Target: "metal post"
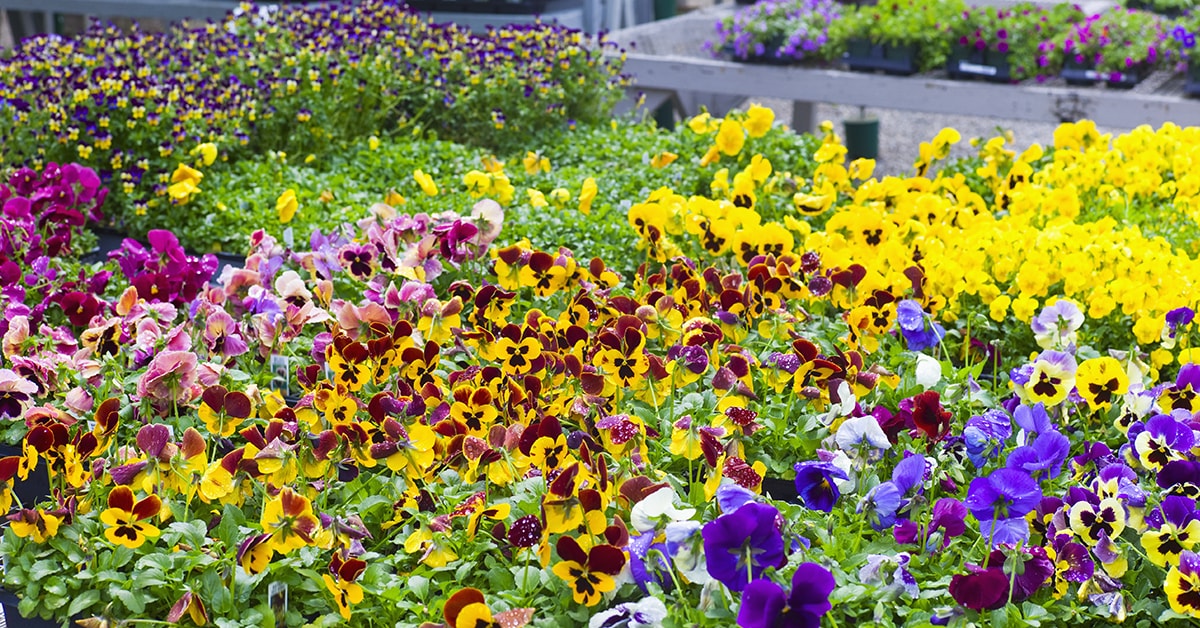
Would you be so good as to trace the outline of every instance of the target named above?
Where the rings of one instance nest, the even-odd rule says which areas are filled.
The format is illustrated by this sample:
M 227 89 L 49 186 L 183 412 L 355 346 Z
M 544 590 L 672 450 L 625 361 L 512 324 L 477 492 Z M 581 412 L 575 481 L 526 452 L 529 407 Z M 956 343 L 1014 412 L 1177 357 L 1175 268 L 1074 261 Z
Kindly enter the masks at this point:
M 804 101 L 793 101 L 792 121 L 791 124 L 793 130 L 798 133 L 809 133 L 813 132 L 817 129 L 816 112 L 815 103 Z

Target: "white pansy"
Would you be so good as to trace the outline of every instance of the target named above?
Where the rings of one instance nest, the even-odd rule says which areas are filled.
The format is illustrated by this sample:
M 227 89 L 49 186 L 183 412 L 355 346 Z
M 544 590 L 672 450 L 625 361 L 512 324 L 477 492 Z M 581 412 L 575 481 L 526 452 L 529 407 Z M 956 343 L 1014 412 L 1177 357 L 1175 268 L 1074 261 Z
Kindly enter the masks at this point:
M 940 382 L 942 374 L 942 368 L 940 362 L 936 359 L 930 356 L 923 354 L 918 354 L 915 369 L 915 378 L 917 383 L 926 389 L 930 389 Z
M 695 513 L 695 508 L 676 508 L 675 503 L 676 493 L 671 487 L 663 487 L 643 499 L 633 506 L 631 513 L 631 525 L 641 534 L 658 528 L 660 523 L 664 518 L 670 521 L 681 521 L 690 519 Z

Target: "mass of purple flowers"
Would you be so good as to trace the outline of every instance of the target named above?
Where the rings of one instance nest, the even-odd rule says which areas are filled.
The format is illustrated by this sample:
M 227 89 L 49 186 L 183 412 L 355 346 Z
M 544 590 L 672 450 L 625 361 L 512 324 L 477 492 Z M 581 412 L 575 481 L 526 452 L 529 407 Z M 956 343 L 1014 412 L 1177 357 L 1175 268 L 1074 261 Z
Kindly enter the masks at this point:
M 707 43 L 706 47 L 716 55 L 728 54 L 737 60 L 756 60 L 795 61 L 828 59 L 829 51 L 822 51 L 829 39 L 829 24 L 840 17 L 840 5 L 831 0 L 765 0 L 740 10 L 734 15 L 718 22 L 716 26 L 716 39 Z

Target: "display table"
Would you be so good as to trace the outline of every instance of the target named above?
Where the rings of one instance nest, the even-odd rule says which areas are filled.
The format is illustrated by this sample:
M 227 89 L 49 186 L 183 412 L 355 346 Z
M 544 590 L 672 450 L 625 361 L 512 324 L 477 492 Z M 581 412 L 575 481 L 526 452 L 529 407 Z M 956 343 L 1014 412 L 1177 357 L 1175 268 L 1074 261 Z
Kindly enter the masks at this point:
M 950 114 L 982 116 L 1053 123 L 1089 118 L 1099 124 L 1124 127 L 1172 122 L 1182 125 L 1200 125 L 1200 101 L 1183 96 L 1184 76 L 1160 70 L 1129 91 L 1099 87 L 1069 87 L 1059 78 L 1040 84 L 1032 80 L 1013 85 L 949 80 L 942 72 L 903 77 L 843 71 L 839 69 L 748 64 L 713 58 L 702 46 L 715 35 L 714 23 L 732 10 L 721 6 L 614 32 L 610 37 L 626 49 L 625 73 L 633 77 L 628 98 L 669 98 L 683 117 L 696 114 L 702 104 L 715 114 L 721 114 L 749 97 L 777 98 L 794 101 L 793 129 L 814 130 L 814 103 L 829 103 Z

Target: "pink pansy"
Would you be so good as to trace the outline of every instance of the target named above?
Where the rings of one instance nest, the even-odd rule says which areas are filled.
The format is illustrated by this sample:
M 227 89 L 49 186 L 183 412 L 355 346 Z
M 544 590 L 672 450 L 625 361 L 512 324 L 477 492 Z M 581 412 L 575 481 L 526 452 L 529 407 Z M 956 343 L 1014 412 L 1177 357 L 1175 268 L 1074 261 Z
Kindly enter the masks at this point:
M 231 316 L 223 310 L 217 309 L 207 316 L 205 324 L 204 342 L 210 352 L 228 358 L 244 354 L 249 350 L 245 340 L 241 337 L 237 324 Z
M 329 313 L 318 307 L 313 302 L 308 302 L 299 307 L 289 303 L 286 308 L 285 315 L 286 326 L 281 337 L 282 341 L 290 341 L 299 336 L 306 325 L 323 323 L 331 319 Z
M 26 380 L 12 370 L 6 368 L 0 370 L 0 419 L 15 420 L 21 418 L 32 403 L 33 397 L 38 391 L 38 386 Z
M 86 414 L 91 412 L 94 407 L 94 399 L 90 393 L 84 388 L 77 386 L 68 391 L 65 396 L 64 401 L 67 408 L 78 414 Z
M 497 238 L 501 231 L 505 215 L 502 207 L 492 199 L 483 199 L 475 204 L 472 210 L 471 219 L 479 229 L 479 233 L 473 242 L 484 250 Z
M 280 324 L 281 320 L 279 316 L 274 314 L 256 314 L 250 319 L 253 327 L 259 349 L 259 353 L 263 358 L 267 358 L 273 353 L 276 343 L 281 340 Z
M 214 386 L 220 383 L 220 379 L 226 369 L 223 365 L 209 362 L 199 363 L 196 371 L 197 375 L 197 379 L 201 386 L 206 388 Z
M 7 332 L 3 335 L 3 352 L 6 357 L 11 357 L 15 355 L 22 355 L 24 352 L 20 346 L 29 338 L 30 332 L 28 316 L 15 316 L 10 319 Z
M 433 287 L 429 284 L 423 282 L 413 281 L 406 281 L 401 287 L 398 295 L 400 300 L 404 302 L 411 302 L 422 303 L 431 298 L 436 298 L 436 293 Z
M 356 340 L 362 332 L 368 331 L 372 323 L 380 323 L 391 327 L 391 318 L 387 311 L 381 305 L 374 303 L 368 303 L 360 307 L 348 302 L 342 302 L 339 307 L 334 305 L 339 326 L 344 329 L 349 337 Z
M 304 281 L 296 271 L 292 270 L 287 270 L 280 274 L 275 280 L 274 287 L 278 297 L 293 305 L 300 306 L 312 300 L 312 294 L 308 289 Z
M 257 271 L 244 268 L 236 268 L 232 266 L 225 266 L 218 279 L 218 283 L 222 286 L 227 296 L 233 296 L 242 293 L 244 289 L 261 284 L 261 275 Z
M 197 356 L 189 351 L 164 351 L 155 356 L 146 372 L 138 382 L 137 391 L 141 397 L 163 402 L 188 403 L 197 396 L 199 391 L 195 389 L 197 381 Z
M 54 358 L 49 358 L 41 356 L 11 356 L 10 362 L 16 374 L 35 385 L 38 394 L 47 394 L 56 390 L 58 386 L 58 367 L 56 354 L 50 354 Z

